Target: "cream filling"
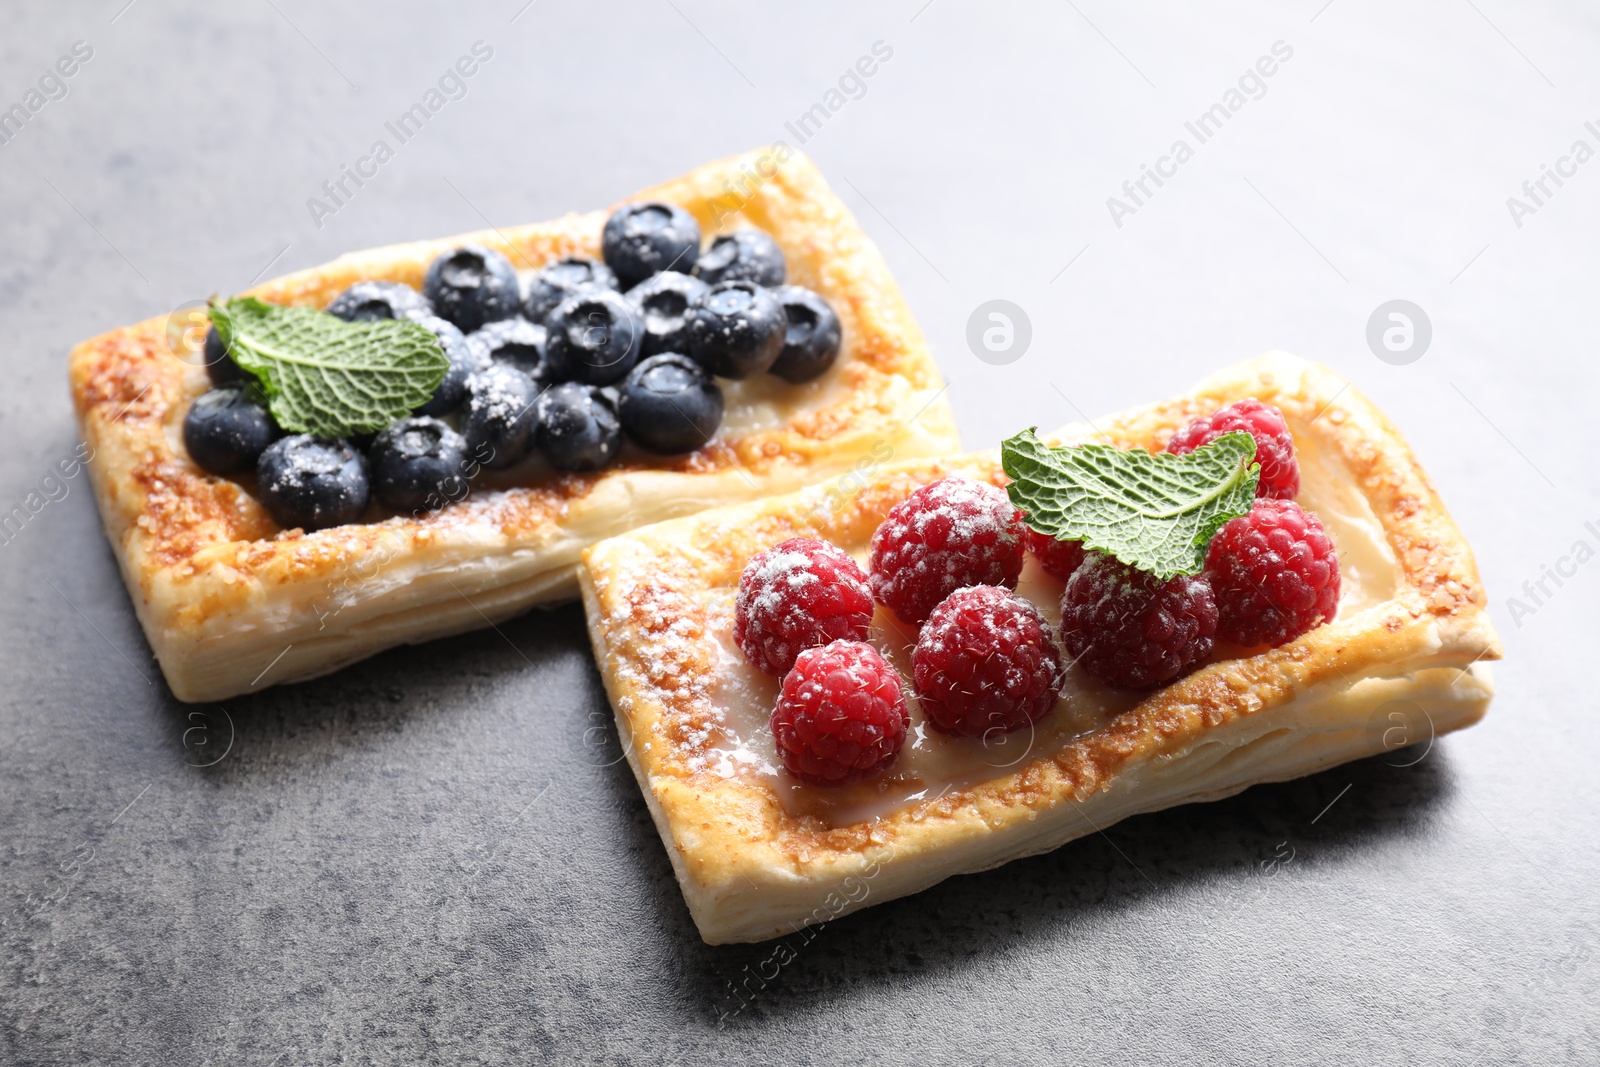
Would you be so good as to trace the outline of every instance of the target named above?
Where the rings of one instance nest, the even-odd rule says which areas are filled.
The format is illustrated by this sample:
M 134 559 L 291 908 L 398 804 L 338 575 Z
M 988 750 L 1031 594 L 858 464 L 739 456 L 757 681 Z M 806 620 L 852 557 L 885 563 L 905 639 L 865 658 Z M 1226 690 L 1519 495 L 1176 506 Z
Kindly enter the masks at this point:
M 867 781 L 844 787 L 818 788 L 797 781 L 783 771 L 768 725 L 780 682 L 749 666 L 733 641 L 733 587 L 706 593 L 708 630 L 721 652 L 710 697 L 723 713 L 721 737 L 708 754 L 694 763 L 725 778 L 752 777 L 770 787 L 790 814 L 815 816 L 836 827 L 879 818 L 901 808 L 1012 772 L 1030 759 L 1044 757 L 1097 730 L 1137 703 L 1144 694 L 1102 685 L 1076 667 L 1069 668 L 1057 707 L 1030 728 L 978 738 L 957 738 L 932 730 L 922 717 L 912 685 L 910 656 L 918 634 L 880 607 L 875 615 L 869 639 L 900 671 L 911 712 L 911 726 L 899 757 L 887 771 Z M 1392 599 L 1401 581 L 1397 560 L 1365 495 L 1354 485 L 1338 456 L 1325 455 L 1312 441 L 1296 442 L 1303 484 L 1297 502 L 1320 517 L 1338 549 L 1341 569 L 1340 619 L 1351 617 Z M 1059 631 L 1062 582 L 1047 574 L 1029 556 L 1016 592 L 1035 606 L 1053 629 Z M 1296 701 L 1297 706 L 1349 699 L 1343 688 L 1325 695 L 1307 694 Z M 865 569 L 867 552 L 854 553 Z

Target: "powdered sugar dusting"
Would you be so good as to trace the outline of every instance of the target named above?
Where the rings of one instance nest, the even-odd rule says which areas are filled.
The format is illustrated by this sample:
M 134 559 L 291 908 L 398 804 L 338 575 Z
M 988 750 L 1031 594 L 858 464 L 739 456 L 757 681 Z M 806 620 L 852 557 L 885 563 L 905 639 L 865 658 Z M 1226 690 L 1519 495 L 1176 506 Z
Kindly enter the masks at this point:
M 324 447 L 308 447 L 286 448 L 280 452 L 281 462 L 275 469 L 277 476 L 276 481 L 284 487 L 303 488 L 319 478 L 337 474 L 347 460 L 347 451 L 336 445 Z
M 921 506 L 911 515 L 911 526 L 921 536 L 926 537 L 940 525 L 948 525 L 950 539 L 984 542 L 991 539 L 1001 543 L 1014 543 L 1021 534 L 1014 521 L 1014 508 L 1004 491 L 990 484 L 952 476 L 930 485 L 921 499 Z
M 688 585 L 667 561 L 651 555 L 641 544 L 622 549 L 629 554 L 616 562 L 605 582 L 596 582 L 596 593 L 612 607 L 612 625 L 608 628 L 616 644 L 610 661 L 624 687 L 655 695 L 661 701 L 661 715 L 652 725 L 653 733 L 636 739 L 647 747 L 659 738 L 680 754 L 690 772 L 706 769 L 711 746 L 723 739 L 724 719 L 721 702 L 711 698 L 712 686 L 718 675 L 714 646 L 706 637 L 703 607 L 683 591 Z
M 526 374 L 507 364 L 497 363 L 475 373 L 469 381 L 469 406 L 473 414 L 488 421 L 499 424 L 508 424 L 526 411 L 537 392 Z
M 920 622 L 943 597 L 963 586 L 979 584 L 1014 586 L 1023 561 L 1023 528 L 1017 512 L 1004 491 L 992 484 L 951 476 L 923 487 L 892 508 L 872 539 L 871 587 L 875 597 L 909 621 Z
M 802 651 L 840 638 L 863 638 L 872 612 L 872 600 L 864 575 L 851 557 L 827 541 L 804 537 L 791 539 L 755 555 L 741 574 L 735 606 L 735 641 L 742 652 L 758 669 L 777 676 L 787 672 Z
M 742 611 L 754 609 L 764 612 L 776 612 L 782 608 L 785 590 L 800 590 L 821 580 L 810 570 L 811 560 L 805 553 L 793 550 L 772 550 L 754 558 L 741 577 L 738 608 Z

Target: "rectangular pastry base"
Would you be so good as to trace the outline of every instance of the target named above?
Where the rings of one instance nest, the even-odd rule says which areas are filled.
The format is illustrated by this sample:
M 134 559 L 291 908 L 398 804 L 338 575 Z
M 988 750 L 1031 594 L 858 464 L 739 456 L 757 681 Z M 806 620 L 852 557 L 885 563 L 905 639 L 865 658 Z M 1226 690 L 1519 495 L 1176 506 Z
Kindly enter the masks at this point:
M 1095 690 L 1080 688 L 1042 720 L 1018 757 L 977 762 L 951 739 L 911 740 L 880 783 L 834 791 L 799 785 L 780 771 L 762 722 L 776 689 L 730 651 L 731 601 L 743 565 L 755 552 L 795 535 L 827 538 L 862 559 L 872 533 L 890 508 L 919 486 L 948 475 L 999 480 L 994 453 L 887 466 L 842 504 L 812 490 L 663 523 L 597 544 L 584 555 L 583 591 L 592 640 L 625 747 L 699 930 L 709 943 L 756 941 L 1063 844 L 1133 814 L 1232 795 L 1255 783 L 1285 780 L 1460 729 L 1482 718 L 1493 690 L 1487 666 L 1500 652 L 1471 553 L 1412 454 L 1383 415 L 1331 372 L 1286 355 L 1275 354 L 1219 372 L 1185 396 L 1103 420 L 1097 430 L 1123 447 L 1160 447 L 1179 424 L 1239 398 L 1254 396 L 1283 408 L 1302 460 L 1302 502 L 1324 516 L 1340 550 L 1346 588 L 1339 618 L 1278 649 L 1218 659 L 1166 688 L 1094 705 Z M 1059 440 L 1086 440 L 1095 432 L 1083 427 L 1053 435 Z
M 709 446 L 684 457 L 651 457 L 630 449 L 612 469 L 593 475 L 559 475 L 536 458 L 477 487 L 466 501 L 418 517 L 390 515 L 373 505 L 367 521 L 308 534 L 278 528 L 253 496 L 253 480 L 210 477 L 189 461 L 181 440 L 187 406 L 210 386 L 206 372 L 176 354 L 164 317 L 111 332 L 75 348 L 70 373 L 80 428 L 96 457 L 89 469 L 103 521 L 143 628 L 174 695 L 185 701 L 210 701 L 326 673 L 387 648 L 472 629 L 576 593 L 575 571 L 583 547 L 636 526 L 877 468 L 891 459 L 948 454 L 960 446 L 937 369 L 881 256 L 808 160 L 765 152 L 710 164 L 637 196 L 676 203 L 695 215 L 707 236 L 750 224 L 767 230 L 785 250 L 791 282 L 819 291 L 841 316 L 845 341 L 838 362 L 816 382 L 793 386 L 772 376 L 723 384 L 728 409 L 722 428 Z M 268 302 L 321 307 L 356 280 L 386 280 L 418 286 L 429 261 L 469 241 L 502 251 L 525 272 L 564 255 L 598 255 L 604 211 L 554 221 L 362 252 L 269 282 L 250 292 Z

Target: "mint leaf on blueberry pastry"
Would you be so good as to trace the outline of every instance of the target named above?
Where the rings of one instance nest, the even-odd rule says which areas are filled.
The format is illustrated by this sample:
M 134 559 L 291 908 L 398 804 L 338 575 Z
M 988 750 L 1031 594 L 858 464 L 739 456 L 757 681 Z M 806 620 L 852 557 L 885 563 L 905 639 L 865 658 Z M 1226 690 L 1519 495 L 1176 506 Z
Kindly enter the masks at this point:
M 287 431 L 331 438 L 381 430 L 430 400 L 451 365 L 435 336 L 420 324 L 402 320 L 344 322 L 333 315 L 309 308 L 273 306 L 251 297 L 212 301 L 209 311 L 225 349 L 242 369 L 259 380 L 275 422 Z
M 1002 467 L 1014 481 L 1006 488 L 1013 504 L 1024 512 L 1029 527 L 1057 539 L 1082 541 L 1084 548 L 1104 552 L 1133 567 L 1164 579 L 1202 572 L 1210 539 L 1224 523 L 1251 510 L 1259 478 L 1255 441 L 1247 431 L 1232 431 L 1183 456 L 1095 444 L 1049 447 L 1030 429 L 1002 442 Z

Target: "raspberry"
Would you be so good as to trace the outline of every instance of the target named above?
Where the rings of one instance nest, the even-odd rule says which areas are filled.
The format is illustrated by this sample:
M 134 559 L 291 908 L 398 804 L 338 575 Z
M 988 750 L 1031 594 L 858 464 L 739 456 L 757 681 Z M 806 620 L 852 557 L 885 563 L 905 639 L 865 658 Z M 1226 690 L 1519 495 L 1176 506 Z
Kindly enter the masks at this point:
M 1015 587 L 1023 563 L 1022 523 L 1006 492 L 990 484 L 952 476 L 921 487 L 891 510 L 872 540 L 869 584 L 874 597 L 907 623 L 920 625 L 939 602 L 959 588 L 981 584 Z
M 1062 603 L 1063 635 L 1068 652 L 1093 676 L 1111 684 L 1132 688 L 1149 688 L 1170 682 L 1197 666 L 1211 651 L 1219 614 L 1210 584 L 1205 578 L 1180 575 L 1164 581 L 1102 553 L 1091 553 L 1066 585 Z
M 1062 580 L 1067 580 L 1083 561 L 1085 552 L 1080 541 L 1061 540 L 1026 527 L 1024 533 L 1027 551 L 1035 556 L 1042 568 L 1048 573 Z
M 1336 617 L 1341 581 L 1337 551 L 1319 519 L 1292 501 L 1258 500 L 1249 514 L 1232 519 L 1219 530 L 1209 545 L 1205 572 L 1215 592 L 1219 614 L 1218 637 L 1243 646 L 1279 646 Z
M 735 605 L 734 640 L 749 662 L 762 672 L 780 677 L 789 671 L 801 651 L 839 639 L 865 639 L 875 606 L 864 574 L 854 560 L 835 545 L 817 538 L 792 538 L 754 556 L 741 574 Z
M 923 627 L 912 657 L 913 677 L 924 717 L 937 729 L 965 737 L 1012 730 L 1037 720 L 1054 707 L 1062 676 L 1060 652 L 1046 623 L 1034 607 L 1006 589 L 994 586 L 973 586 L 954 592 L 936 607 Z
M 902 747 L 909 724 L 909 713 L 898 674 L 869 643 L 838 639 L 826 645 L 801 652 L 785 677 L 770 722 L 776 746 L 786 770 L 797 779 L 816 785 L 842 785 L 861 779 L 891 766 Z
M 1227 405 L 1211 415 L 1194 419 L 1177 431 L 1167 445 L 1166 452 L 1177 455 L 1190 453 L 1226 433 L 1241 430 L 1251 433 L 1256 443 L 1256 460 L 1261 468 L 1257 498 L 1292 499 L 1299 491 L 1300 479 L 1292 438 L 1283 415 L 1277 407 L 1249 398 Z

